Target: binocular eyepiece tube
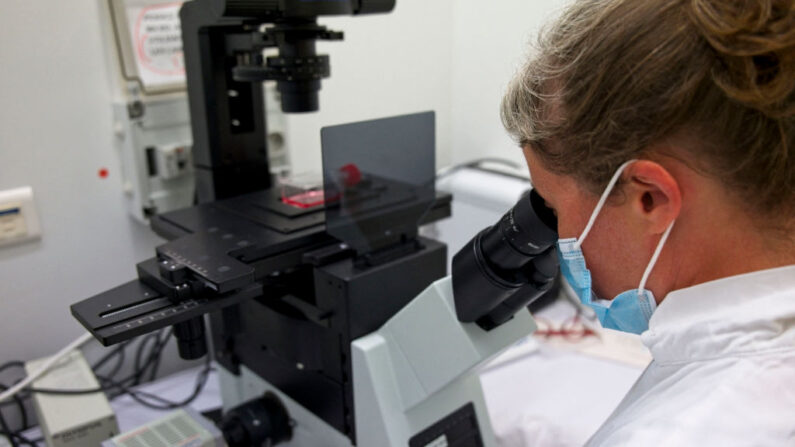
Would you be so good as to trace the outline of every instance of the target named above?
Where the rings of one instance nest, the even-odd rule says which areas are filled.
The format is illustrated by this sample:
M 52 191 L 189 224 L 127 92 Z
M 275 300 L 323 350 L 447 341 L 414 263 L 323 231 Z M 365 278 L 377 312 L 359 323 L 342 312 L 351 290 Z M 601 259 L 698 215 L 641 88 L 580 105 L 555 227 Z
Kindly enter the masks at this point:
M 553 212 L 545 205 L 544 200 L 534 189 L 522 195 L 516 204 L 494 225 L 485 229 L 468 242 L 453 258 L 452 277 L 455 303 L 458 319 L 463 322 L 475 322 L 484 329 L 489 330 L 507 321 L 517 312 L 542 295 L 552 287 L 558 272 L 558 262 L 555 246 L 557 239 L 557 220 Z

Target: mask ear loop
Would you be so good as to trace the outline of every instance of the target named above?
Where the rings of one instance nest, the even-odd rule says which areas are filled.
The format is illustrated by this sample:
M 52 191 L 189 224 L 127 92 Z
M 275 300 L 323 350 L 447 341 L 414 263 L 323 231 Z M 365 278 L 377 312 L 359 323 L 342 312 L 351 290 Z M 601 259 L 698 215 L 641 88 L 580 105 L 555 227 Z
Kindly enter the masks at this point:
M 597 217 L 607 200 L 612 190 L 623 172 L 628 165 L 636 161 L 636 159 L 632 159 L 622 164 L 613 175 L 593 211 L 585 228 L 579 238 L 575 241 L 574 246 L 577 250 L 580 248 L 585 238 L 591 230 Z
M 651 272 L 657 261 L 663 247 L 668 237 L 671 232 L 675 222 L 675 220 L 671 222 L 671 223 L 662 236 L 644 273 L 641 280 L 640 284 L 638 288 L 638 294 L 641 295 L 644 289 Z M 657 303 L 652 303 L 653 305 Z

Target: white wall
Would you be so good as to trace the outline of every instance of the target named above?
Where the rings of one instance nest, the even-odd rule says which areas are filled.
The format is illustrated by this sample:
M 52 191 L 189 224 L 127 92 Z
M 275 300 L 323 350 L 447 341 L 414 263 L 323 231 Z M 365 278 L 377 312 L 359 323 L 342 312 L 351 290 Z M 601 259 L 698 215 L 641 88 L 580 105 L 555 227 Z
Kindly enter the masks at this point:
M 124 208 L 118 157 L 112 148 L 111 90 L 95 0 L 4 0 L 0 17 L 0 189 L 32 185 L 43 228 L 42 241 L 0 250 L 0 362 L 45 356 L 82 332 L 67 310 L 70 304 L 135 277 L 134 263 L 151 256 L 158 239 L 146 228 L 129 218 Z M 323 83 L 320 113 L 289 116 L 290 140 L 296 170 L 319 170 L 319 130 L 320 126 L 431 109 L 437 112 L 438 166 L 486 155 L 522 158 L 499 124 L 498 104 L 504 87 L 524 53 L 530 36 L 559 0 L 550 1 L 398 0 L 396 10 L 390 15 L 322 20 L 331 28 L 345 30 L 345 41 L 320 44 L 321 51 L 331 55 L 332 77 Z M 103 180 L 96 174 L 101 167 L 109 168 L 110 176 Z
M 42 241 L 0 250 L 0 363 L 12 359 L 29 359 L 47 354 L 78 335 L 82 329 L 68 312 L 71 303 L 133 278 L 135 274 L 134 262 L 150 256 L 157 239 L 149 230 L 128 218 L 124 206 L 119 175 L 119 161 L 112 145 L 109 84 L 98 23 L 97 3 L 93 1 L 47 1 L 5 0 L 0 15 L 0 189 L 28 185 L 33 187 L 43 230 Z M 108 168 L 110 176 L 103 180 L 97 175 L 100 168 Z
M 541 26 L 564 4 L 565 0 L 502 0 L 486 2 L 473 0 L 460 0 L 455 3 L 454 14 L 452 73 L 451 84 L 451 162 L 457 163 L 485 156 L 507 158 L 523 165 L 524 161 L 520 150 L 508 136 L 500 122 L 499 105 L 507 84 L 530 52 L 530 46 Z

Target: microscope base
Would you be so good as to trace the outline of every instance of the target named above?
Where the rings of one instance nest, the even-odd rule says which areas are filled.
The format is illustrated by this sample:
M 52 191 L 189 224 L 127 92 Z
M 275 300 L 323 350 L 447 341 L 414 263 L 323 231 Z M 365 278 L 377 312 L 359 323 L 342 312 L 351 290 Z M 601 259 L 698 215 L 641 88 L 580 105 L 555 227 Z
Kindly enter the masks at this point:
M 485 331 L 473 323 L 462 323 L 457 320 L 453 299 L 451 281 L 448 277 L 435 282 L 394 316 L 378 331 L 358 339 L 352 343 L 352 359 L 354 386 L 356 445 L 362 447 L 443 447 L 449 445 L 468 447 L 495 446 L 496 442 L 487 411 L 478 374 L 478 367 L 536 329 L 529 312 L 519 312 L 513 319 L 490 331 Z M 239 377 L 219 367 L 224 411 L 270 391 L 280 398 L 295 423 L 292 440 L 282 445 L 293 447 L 323 446 L 336 447 L 352 447 L 350 439 L 319 418 L 244 366 Z
M 352 447 L 350 439 L 320 418 L 296 402 L 290 397 L 246 367 L 241 365 L 239 377 L 226 369 L 218 366 L 218 370 L 224 414 L 253 398 L 261 396 L 269 392 L 275 394 L 280 400 L 290 416 L 295 422 L 292 438 L 288 441 L 278 445 L 286 447 L 302 447 L 317 446 L 340 447 Z

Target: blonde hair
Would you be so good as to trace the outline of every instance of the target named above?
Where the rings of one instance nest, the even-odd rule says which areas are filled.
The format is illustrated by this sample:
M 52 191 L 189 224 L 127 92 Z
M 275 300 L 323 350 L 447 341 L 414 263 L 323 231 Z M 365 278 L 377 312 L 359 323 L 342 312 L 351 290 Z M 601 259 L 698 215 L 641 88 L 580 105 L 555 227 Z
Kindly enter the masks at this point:
M 646 155 L 650 148 L 664 146 L 665 141 L 679 136 L 687 151 L 685 158 L 694 162 L 699 170 L 719 179 L 752 209 L 793 221 L 795 206 L 795 0 L 583 0 L 572 4 L 551 27 L 541 33 L 535 54 L 513 80 L 503 100 L 501 113 L 504 125 L 521 146 L 531 146 L 548 170 L 573 176 L 594 193 L 602 190 L 621 162 Z

